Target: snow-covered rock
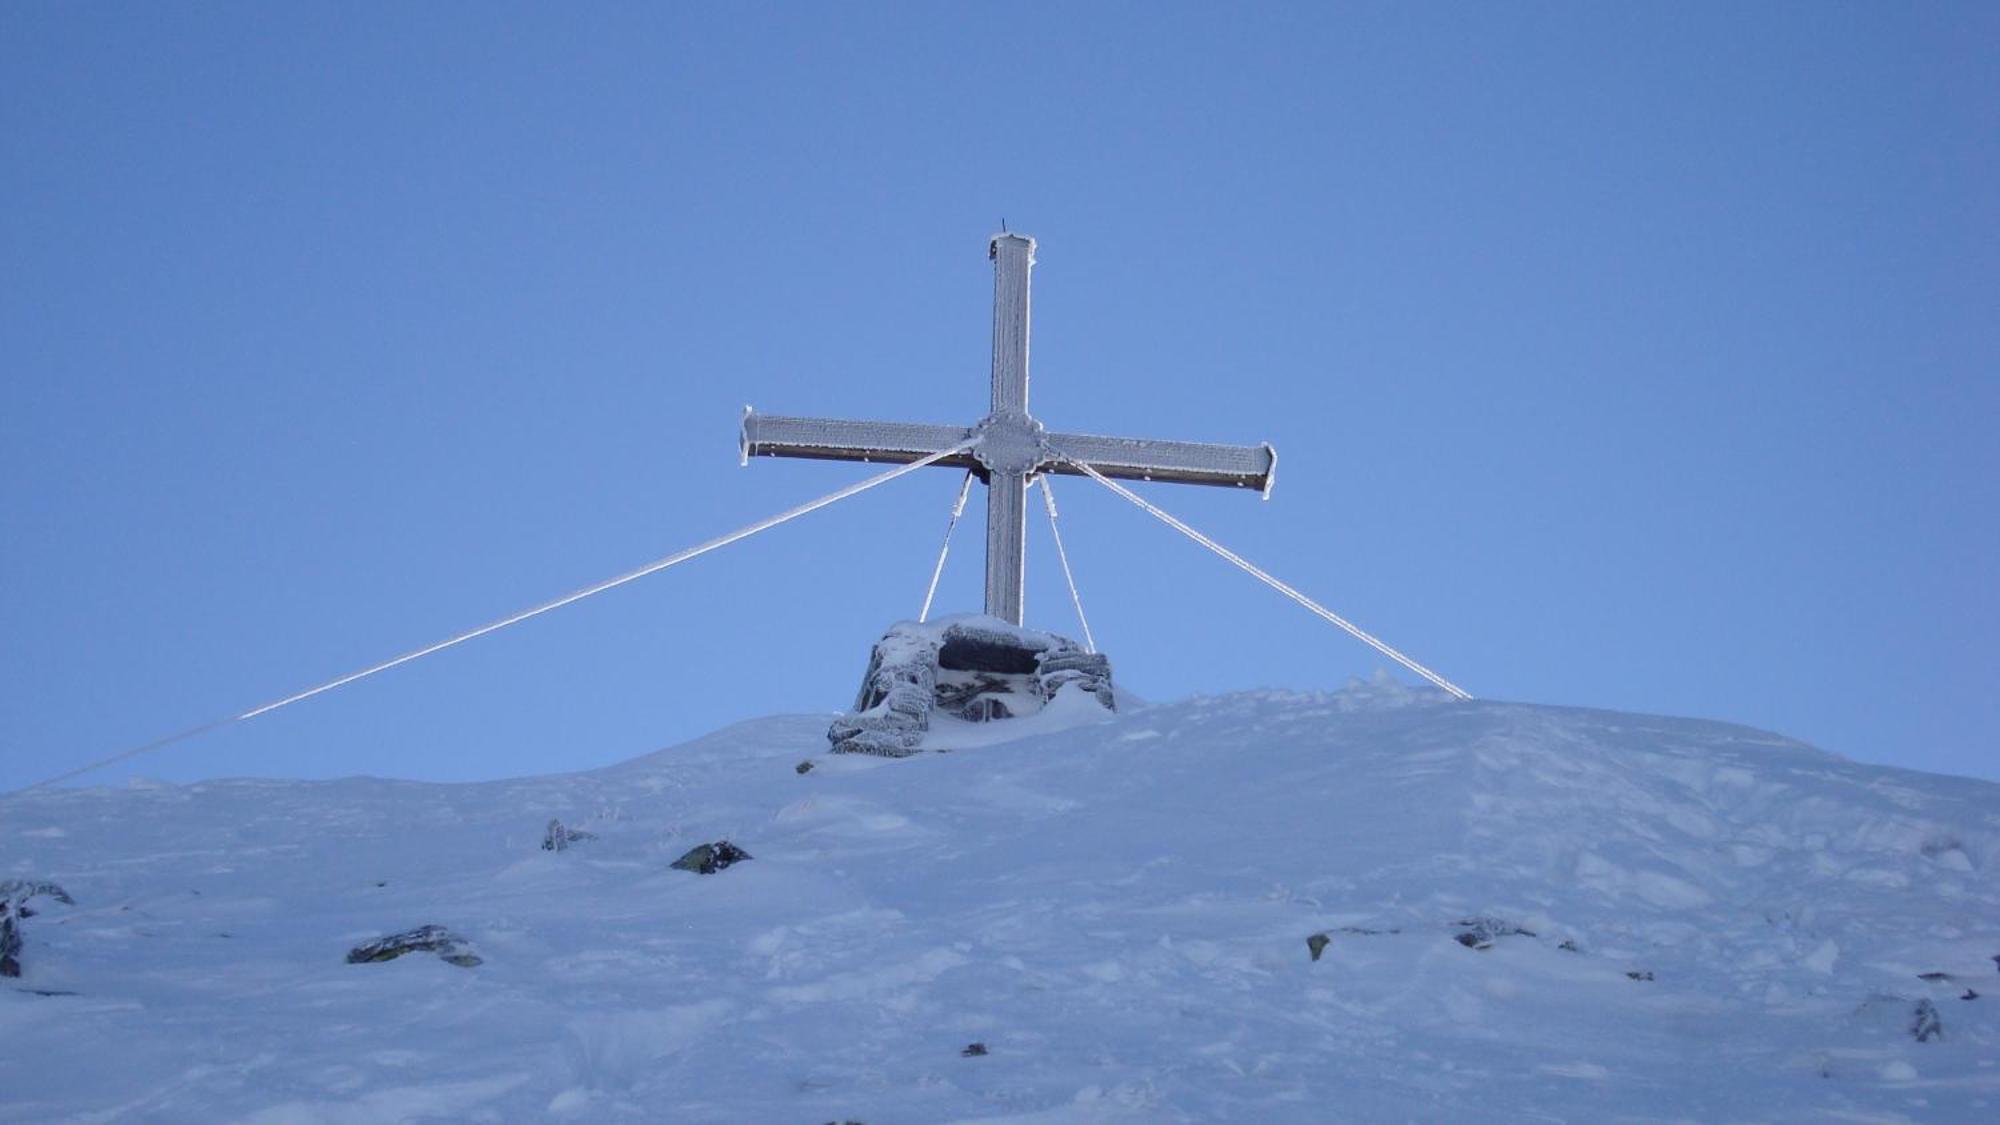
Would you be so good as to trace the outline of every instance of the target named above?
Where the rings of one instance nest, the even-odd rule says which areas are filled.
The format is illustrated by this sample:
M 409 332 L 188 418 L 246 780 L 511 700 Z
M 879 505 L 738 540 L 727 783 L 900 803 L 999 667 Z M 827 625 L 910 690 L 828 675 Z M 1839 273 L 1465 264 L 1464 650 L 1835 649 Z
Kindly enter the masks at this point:
M 987 743 L 895 762 L 849 754 L 794 772 L 823 736 L 823 718 L 763 719 L 603 771 L 463 786 L 362 779 L 44 791 L 0 797 L 0 874 L 57 878 L 81 904 L 30 921 L 22 979 L 0 990 L 0 1120 L 11 1121 L 998 1121 L 1983 1121 L 2000 1109 L 2000 990 L 1990 989 L 2000 944 L 2000 785 L 1850 763 L 1772 734 L 1719 723 L 1492 702 L 1459 703 L 1381 684 L 1348 693 L 1251 693 L 1105 713 L 1064 728 L 1051 716 L 961 727 Z M 471 973 L 423 956 L 350 967 L 340 954 L 418 918 L 446 919 L 486 960 Z M 746 840 L 758 858 L 711 879 L 666 869 L 696 843 Z M 598 834 L 591 846 L 554 854 L 539 847 L 549 816 Z M 1483 919 L 1489 948 L 1459 943 Z
M 34 913 L 28 904 L 33 898 L 45 896 L 64 904 L 74 905 L 73 899 L 57 884 L 43 880 L 9 879 L 0 881 L 0 977 L 15 978 L 21 976 L 21 967 L 18 959 L 24 944 L 22 933 L 23 921 Z
M 971 723 L 1018 719 L 1036 715 L 1063 693 L 1087 696 L 1108 712 L 1117 710 L 1108 658 L 1057 634 L 1024 628 L 986 615 L 954 615 L 927 622 L 898 622 L 875 644 L 853 712 L 834 719 L 827 736 L 834 752 L 903 757 L 928 749 L 954 749 L 955 739 L 932 736 L 937 717 Z
M 593 833 L 565 826 L 559 819 L 551 819 L 545 830 L 541 847 L 548 851 L 565 851 L 574 843 L 587 842 L 596 838 Z

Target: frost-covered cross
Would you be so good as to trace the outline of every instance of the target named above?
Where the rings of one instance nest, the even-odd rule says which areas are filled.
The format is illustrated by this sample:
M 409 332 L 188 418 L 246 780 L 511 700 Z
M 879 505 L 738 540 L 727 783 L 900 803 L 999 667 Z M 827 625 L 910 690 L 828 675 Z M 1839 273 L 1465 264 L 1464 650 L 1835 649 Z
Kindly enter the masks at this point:
M 933 463 L 970 469 L 987 485 L 985 613 L 1015 624 L 1023 624 L 1026 489 L 1039 473 L 1083 475 L 1079 461 L 1107 477 L 1250 488 L 1268 497 L 1277 458 L 1271 445 L 1239 446 L 1050 432 L 1028 412 L 1030 316 L 1030 276 L 1037 242 L 1028 236 L 1002 232 L 988 242 L 995 273 L 990 413 L 973 427 L 894 422 L 853 421 L 762 415 L 746 408 L 741 435 L 741 457 L 766 456 L 908 464 L 978 439 L 970 449 Z

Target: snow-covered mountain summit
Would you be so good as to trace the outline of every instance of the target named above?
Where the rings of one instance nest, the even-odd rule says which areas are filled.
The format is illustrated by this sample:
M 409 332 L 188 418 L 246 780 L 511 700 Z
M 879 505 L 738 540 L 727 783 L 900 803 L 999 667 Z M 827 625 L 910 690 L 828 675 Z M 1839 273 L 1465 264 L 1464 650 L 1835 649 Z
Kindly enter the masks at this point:
M 1727 724 L 1507 703 L 1457 703 L 1381 682 L 1330 694 L 1249 693 L 1015 727 L 1024 738 L 896 761 L 824 754 L 825 716 L 761 719 L 600 772 L 469 785 L 238 780 L 195 785 L 36 792 L 0 798 L 0 877 L 58 882 L 76 904 L 40 900 L 21 926 L 23 976 L 0 989 L 0 1119 L 137 1121 L 652 1120 L 737 1122 L 1527 1120 L 1990 1120 L 2000 1109 L 2000 785 L 1854 764 L 1770 734 Z M 425 923 L 454 932 L 458 965 L 427 954 L 349 965 L 350 947 Z M 753 858 L 706 876 L 668 867 L 695 845 L 727 839 Z M 595 837 L 543 850 L 550 819 Z

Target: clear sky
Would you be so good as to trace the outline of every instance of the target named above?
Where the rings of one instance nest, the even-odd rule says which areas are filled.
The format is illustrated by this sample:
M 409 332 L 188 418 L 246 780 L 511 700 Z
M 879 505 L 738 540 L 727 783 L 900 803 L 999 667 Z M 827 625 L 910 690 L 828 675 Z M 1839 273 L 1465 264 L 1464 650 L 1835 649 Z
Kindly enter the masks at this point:
M 10 787 L 338 675 L 722 532 L 865 475 L 863 466 L 735 459 L 740 408 L 962 423 L 985 412 L 991 280 L 984 244 L 1000 221 L 1037 237 L 1032 408 L 1054 428 L 1277 445 L 1282 459 L 1274 497 L 1155 485 L 1146 494 L 1482 696 L 1718 718 L 1770 728 L 1862 760 L 1995 778 L 2000 566 L 2000 9 L 1987 4 L 1157 5 L 6 5 L 0 20 L 0 787 Z M 483 777 L 584 768 L 627 758 L 751 715 L 845 707 L 880 629 L 918 609 L 958 474 L 933 469 L 604 597 L 102 774 Z M 1084 603 L 1124 685 L 1152 699 L 1254 687 L 1332 688 L 1385 662 L 1085 480 L 1056 489 Z M 1029 624 L 1073 627 L 1041 524 L 1031 526 Z M 978 608 L 979 508 L 939 596 L 948 610 Z

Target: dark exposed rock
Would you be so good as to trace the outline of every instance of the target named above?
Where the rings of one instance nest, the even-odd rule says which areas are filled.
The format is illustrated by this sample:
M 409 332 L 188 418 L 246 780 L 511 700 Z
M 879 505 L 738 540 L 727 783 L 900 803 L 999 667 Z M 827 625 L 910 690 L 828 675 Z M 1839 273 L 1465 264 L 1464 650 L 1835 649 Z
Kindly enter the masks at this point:
M 18 978 L 22 971 L 19 958 L 23 945 L 20 922 L 36 914 L 26 904 L 35 897 L 45 896 L 67 905 L 74 905 L 74 900 L 57 884 L 45 881 L 11 879 L 0 881 L 0 977 Z
M 815 764 L 809 760 L 805 760 L 798 763 L 795 767 L 795 773 L 802 775 L 809 773 L 815 768 Z
M 1913 1010 L 1909 1032 L 1919 1042 L 1927 1042 L 1932 1039 L 1942 1037 L 1942 1025 L 1941 1018 L 1934 1004 L 1927 998 L 1918 1001 Z
M 1562 951 L 1575 953 L 1580 951 L 1575 941 L 1567 939 L 1558 944 L 1557 948 Z
M 413 952 L 429 952 L 437 954 L 445 963 L 468 968 L 482 964 L 482 959 L 465 948 L 464 940 L 444 927 L 427 924 L 414 929 L 394 934 L 354 947 L 346 956 L 347 963 L 353 964 L 389 961 Z
M 740 848 L 725 839 L 713 843 L 703 844 L 691 849 L 670 866 L 674 868 L 702 874 L 714 874 L 739 862 L 754 858 Z
M 1505 936 L 1537 936 L 1534 932 L 1487 916 L 1459 920 L 1455 925 L 1464 928 L 1453 937 L 1460 944 L 1475 950 L 1489 949 L 1497 938 Z
M 1974 1000 L 1979 998 L 1980 994 L 1969 988 L 1959 997 L 1962 1000 Z
M 1952 979 L 1951 974 L 1939 971 L 1919 973 L 1919 979 L 1931 982 L 1938 982 L 1947 981 Z
M 1021 643 L 1018 637 L 996 630 L 957 627 L 947 629 L 938 652 L 937 662 L 940 669 L 1008 675 L 1028 675 L 1036 673 L 1041 650 Z
M 541 846 L 543 850 L 560 852 L 566 850 L 571 844 L 596 839 L 596 834 L 566 827 L 559 819 L 551 819 L 546 829 Z
M 1311 960 L 1315 962 L 1319 960 L 1323 952 L 1330 943 L 1328 935 L 1322 932 L 1310 935 L 1306 940 L 1309 950 Z
M 1624 973 L 1628 978 L 1635 981 L 1652 981 L 1655 979 L 1653 971 L 1647 970 L 1631 970 Z
M 978 1057 L 988 1055 L 989 1051 L 984 1042 L 974 1042 L 967 1045 L 961 1052 L 961 1057 Z

